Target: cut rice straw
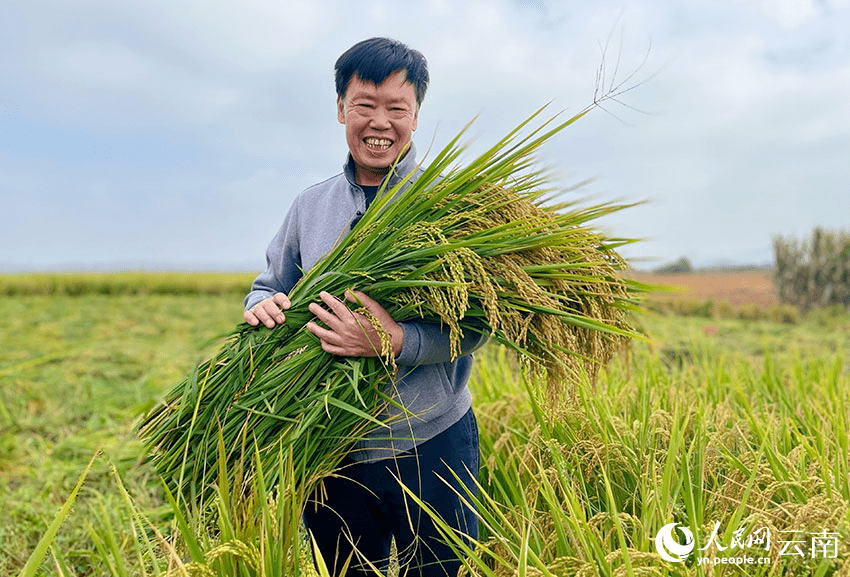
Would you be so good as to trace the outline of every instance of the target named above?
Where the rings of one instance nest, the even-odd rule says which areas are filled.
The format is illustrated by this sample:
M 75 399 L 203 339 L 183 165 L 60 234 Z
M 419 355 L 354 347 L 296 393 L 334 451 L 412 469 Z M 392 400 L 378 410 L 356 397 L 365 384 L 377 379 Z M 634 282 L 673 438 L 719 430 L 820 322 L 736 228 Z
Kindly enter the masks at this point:
M 625 207 L 608 203 L 584 208 L 571 204 L 549 205 L 542 200 L 548 193 L 545 175 L 534 169 L 533 153 L 547 140 L 583 116 L 586 110 L 557 125 L 553 118 L 530 130 L 541 109 L 482 155 L 463 166 L 457 165 L 463 131 L 438 153 L 432 162 L 389 190 L 382 189 L 361 220 L 292 289 L 286 323 L 271 330 L 242 324 L 232 333 L 216 355 L 200 365 L 142 420 L 139 431 L 161 476 L 187 500 L 208 501 L 218 474 L 217 438 L 220 433 L 226 448 L 227 471 L 263 470 L 269 486 L 278 481 L 276 458 L 290 454 L 295 477 L 304 489 L 312 487 L 337 467 L 341 459 L 368 430 L 382 425 L 377 417 L 392 397 L 394 364 L 386 345 L 378 357 L 337 357 L 322 350 L 318 339 L 303 327 L 313 316 L 306 308 L 323 290 L 340 297 L 349 289 L 361 290 L 380 303 L 397 322 L 416 320 L 440 324 L 448 333 L 453 357 L 459 355 L 462 336 L 480 332 L 518 352 L 528 369 L 544 379 L 549 402 L 558 404 L 581 373 L 591 377 L 627 339 L 637 336 L 629 323 L 629 313 L 642 286 L 620 277 L 626 262 L 613 249 L 630 241 L 607 238 L 587 226 L 595 219 Z M 257 456 L 261 468 L 250 463 Z

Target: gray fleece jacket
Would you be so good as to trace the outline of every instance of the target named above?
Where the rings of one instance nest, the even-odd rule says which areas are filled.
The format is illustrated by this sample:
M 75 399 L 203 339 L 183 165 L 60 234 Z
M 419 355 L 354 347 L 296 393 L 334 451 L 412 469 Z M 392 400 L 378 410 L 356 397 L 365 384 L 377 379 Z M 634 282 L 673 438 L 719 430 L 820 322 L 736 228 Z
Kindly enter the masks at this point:
M 391 457 L 439 434 L 458 421 L 471 406 L 471 396 L 467 384 L 472 365 L 472 353 L 486 341 L 486 337 L 479 334 L 466 334 L 461 344 L 463 355 L 451 362 L 448 331 L 437 324 L 413 321 L 400 323 L 404 336 L 402 349 L 396 360 L 398 369 L 396 381 L 389 390 L 407 411 L 391 406 L 383 417 L 391 422 L 390 426 L 376 429 L 360 442 L 351 456 L 357 461 L 376 460 Z M 301 270 L 308 271 L 349 231 L 351 220 L 365 210 L 365 193 L 355 182 L 353 161 L 350 153 L 342 173 L 305 190 L 295 199 L 278 232 L 270 243 L 266 253 L 267 269 L 256 278 L 244 302 L 246 310 L 277 292 L 288 293 L 302 275 Z M 411 143 L 411 148 L 389 176 L 388 188 L 394 186 L 407 174 L 413 173 L 411 181 L 422 172 L 416 166 L 415 149 Z

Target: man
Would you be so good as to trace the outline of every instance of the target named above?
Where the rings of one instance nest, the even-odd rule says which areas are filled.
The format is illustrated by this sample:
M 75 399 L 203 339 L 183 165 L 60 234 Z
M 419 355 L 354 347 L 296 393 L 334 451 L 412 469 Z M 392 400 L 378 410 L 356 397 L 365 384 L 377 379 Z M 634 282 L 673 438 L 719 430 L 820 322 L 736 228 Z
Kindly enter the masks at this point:
M 478 333 L 464 337 L 461 358 L 451 361 L 448 330 L 425 322 L 395 322 L 381 305 L 360 291 L 344 295 L 319 294 L 325 307 L 312 303 L 309 308 L 319 322 L 309 322 L 306 328 L 319 338 L 324 351 L 343 356 L 376 356 L 381 349 L 379 335 L 364 316 L 353 313 L 341 299 L 358 300 L 375 316 L 390 336 L 398 370 L 391 392 L 407 410 L 387 411 L 391 425 L 371 432 L 347 458 L 340 475 L 325 480 L 325 498 L 309 503 L 303 519 L 315 538 L 324 561 L 335 574 L 350 557 L 349 574 L 375 573 L 373 567 L 386 572 L 393 537 L 401 564 L 414 575 L 456 575 L 461 562 L 444 543 L 430 519 L 403 492 L 399 480 L 463 534 L 477 538 L 477 522 L 474 511 L 462 505 L 458 496 L 474 490 L 479 464 L 478 437 L 467 384 L 472 362 L 471 353 L 487 339 Z M 245 300 L 245 321 L 255 326 L 261 323 L 270 328 L 285 321 L 290 302 L 287 295 L 303 271 L 309 270 L 362 215 L 385 180 L 389 189 L 412 172 L 411 180 L 419 176 L 411 135 L 417 129 L 418 113 L 429 79 L 426 60 L 420 53 L 392 39 L 374 38 L 356 44 L 336 60 L 337 119 L 344 125 L 349 154 L 342 173 L 299 194 L 267 251 L 267 270 L 258 276 Z

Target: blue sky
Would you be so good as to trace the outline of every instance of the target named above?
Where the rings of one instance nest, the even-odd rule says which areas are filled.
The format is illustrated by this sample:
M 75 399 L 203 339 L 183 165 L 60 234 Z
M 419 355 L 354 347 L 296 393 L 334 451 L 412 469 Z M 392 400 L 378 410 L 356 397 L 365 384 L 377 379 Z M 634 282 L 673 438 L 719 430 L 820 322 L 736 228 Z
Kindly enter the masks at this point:
M 7 0 L 0 9 L 0 222 L 0 271 L 154 268 L 256 270 L 264 265 L 264 249 L 299 190 L 339 172 L 346 151 L 343 128 L 336 120 L 332 71 L 335 58 L 352 44 L 372 35 L 394 36 L 425 53 L 432 77 L 415 137 L 419 151 L 442 146 L 475 115 L 473 152 L 497 139 L 541 105 L 574 114 L 591 102 L 604 46 L 607 73 L 640 85 L 622 98 L 627 106 L 608 103 L 559 135 L 543 150 L 542 161 L 556 169 L 561 187 L 594 178 L 569 199 L 648 201 L 599 223 L 612 234 L 645 239 L 625 252 L 638 268 L 648 268 L 687 255 L 696 265 L 769 263 L 772 257 L 771 242 L 776 235 L 807 236 L 815 225 L 847 229 L 850 194 L 850 1 L 696 0 L 689 2 L 411 1 L 400 11 L 396 2 L 285 2 Z

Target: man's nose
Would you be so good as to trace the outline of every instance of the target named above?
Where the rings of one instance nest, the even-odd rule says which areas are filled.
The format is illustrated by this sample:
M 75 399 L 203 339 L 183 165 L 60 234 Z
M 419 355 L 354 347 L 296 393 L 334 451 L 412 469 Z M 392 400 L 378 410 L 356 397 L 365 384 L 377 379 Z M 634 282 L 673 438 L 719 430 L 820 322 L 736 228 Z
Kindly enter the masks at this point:
M 374 110 L 370 121 L 371 127 L 376 129 L 385 130 L 390 128 L 389 116 L 387 111 L 382 109 L 379 107 Z

